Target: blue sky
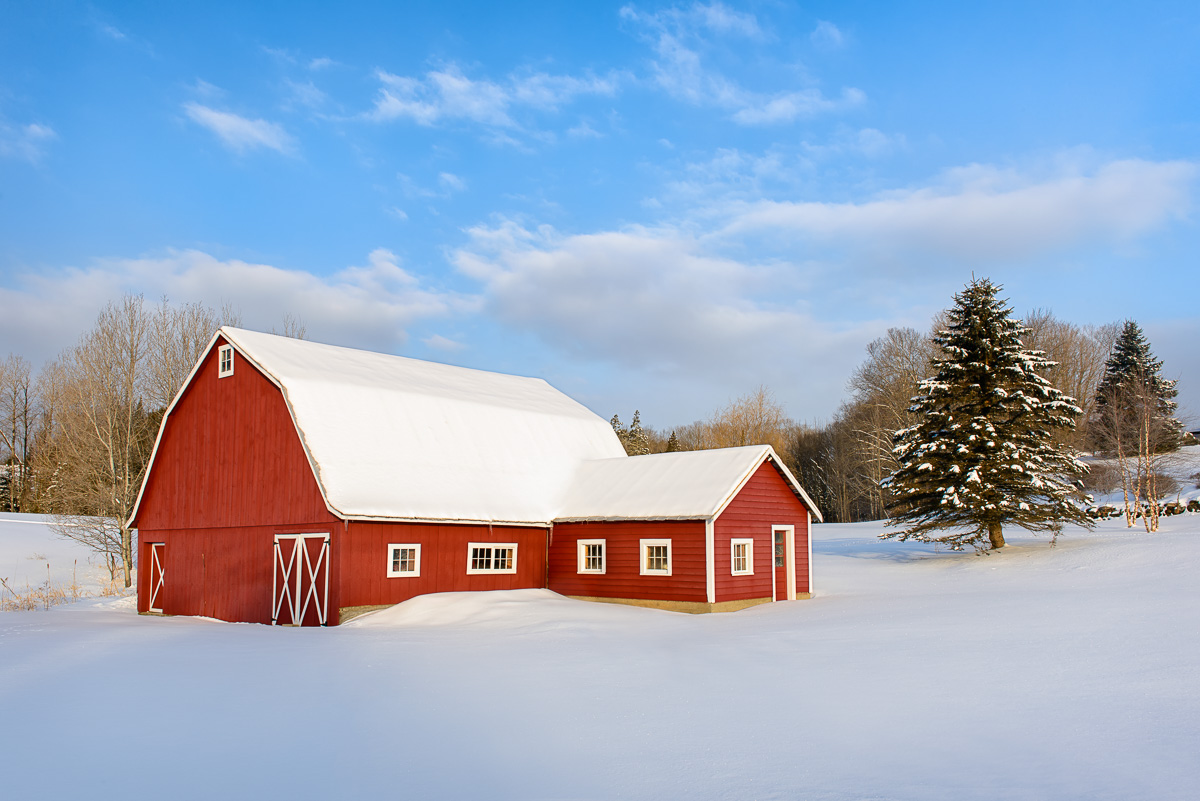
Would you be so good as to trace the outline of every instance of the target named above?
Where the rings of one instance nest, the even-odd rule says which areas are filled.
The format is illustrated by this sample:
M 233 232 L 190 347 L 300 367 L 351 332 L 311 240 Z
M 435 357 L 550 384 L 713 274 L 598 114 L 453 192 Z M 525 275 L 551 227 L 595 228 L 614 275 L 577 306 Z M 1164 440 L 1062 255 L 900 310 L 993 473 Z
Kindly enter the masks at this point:
M 868 342 L 896 324 L 923 328 L 974 273 L 1001 282 L 1019 315 L 1042 306 L 1075 323 L 1139 320 L 1189 408 L 1200 413 L 1200 338 L 1195 201 L 1200 173 L 1200 8 L 1194 3 L 505 3 L 33 3 L 0 2 L 0 345 L 39 363 L 72 343 L 106 301 L 127 292 L 240 307 L 246 327 L 270 330 L 288 313 L 303 319 L 311 339 L 545 378 L 606 416 L 638 409 L 658 428 L 689 422 L 763 383 L 798 420 L 828 419 Z

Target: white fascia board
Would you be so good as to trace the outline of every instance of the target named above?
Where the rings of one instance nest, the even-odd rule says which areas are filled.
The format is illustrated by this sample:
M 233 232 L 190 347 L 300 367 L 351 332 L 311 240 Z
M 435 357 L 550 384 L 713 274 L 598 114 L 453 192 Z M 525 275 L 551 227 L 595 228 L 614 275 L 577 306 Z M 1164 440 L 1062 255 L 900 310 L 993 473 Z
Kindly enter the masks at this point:
M 214 334 L 164 414 L 133 510 L 127 523 L 131 528 L 136 520 L 147 484 L 153 468 L 159 446 L 168 421 L 177 404 L 194 379 L 201 366 L 208 357 L 218 340 L 222 338 L 240 354 L 280 391 L 306 456 L 327 510 L 333 515 L 343 520 L 347 519 L 341 512 L 330 504 L 325 488 L 321 480 L 319 468 L 310 451 L 302 430 L 297 422 L 295 413 L 286 390 L 278 379 L 236 341 L 229 333 L 226 327 L 221 327 Z
M 552 526 L 551 522 L 468 519 L 438 518 L 399 517 L 359 515 L 343 515 L 338 514 L 339 518 L 348 522 L 372 522 L 450 525 L 473 525 L 536 528 L 548 529 Z
M 665 522 L 672 521 L 676 522 L 697 521 L 712 519 L 703 515 L 690 514 L 677 516 L 594 516 L 572 517 L 555 517 L 552 524 L 592 522 Z
M 726 496 L 712 516 L 714 518 L 719 517 L 763 463 L 770 459 L 776 466 L 792 489 L 801 499 L 808 509 L 810 515 L 815 514 L 820 522 L 824 522 L 818 508 L 771 446 L 766 445 L 763 454 L 740 479 L 731 492 Z

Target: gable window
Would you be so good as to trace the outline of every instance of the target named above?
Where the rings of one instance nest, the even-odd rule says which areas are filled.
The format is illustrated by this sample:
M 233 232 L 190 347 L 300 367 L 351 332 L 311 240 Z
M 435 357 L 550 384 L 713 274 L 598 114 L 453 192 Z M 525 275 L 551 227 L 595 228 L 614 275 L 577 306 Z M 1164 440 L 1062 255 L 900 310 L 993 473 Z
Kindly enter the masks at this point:
M 387 571 L 387 577 L 420 577 L 420 562 L 421 544 L 388 544 L 387 549 L 388 558 Z
M 671 539 L 641 539 L 640 544 L 641 557 L 640 564 L 640 575 L 657 575 L 670 576 L 672 567 L 671 560 Z
M 753 539 L 731 539 L 731 575 L 750 575 L 754 574 L 753 551 Z
M 581 574 L 604 574 L 606 570 L 606 540 L 602 539 L 578 540 L 578 553 L 577 572 Z
M 467 556 L 467 574 L 516 574 L 517 543 L 468 543 Z
M 219 378 L 229 377 L 233 375 L 234 369 L 233 346 L 229 345 L 221 345 L 218 350 L 219 360 L 219 370 L 218 374 Z

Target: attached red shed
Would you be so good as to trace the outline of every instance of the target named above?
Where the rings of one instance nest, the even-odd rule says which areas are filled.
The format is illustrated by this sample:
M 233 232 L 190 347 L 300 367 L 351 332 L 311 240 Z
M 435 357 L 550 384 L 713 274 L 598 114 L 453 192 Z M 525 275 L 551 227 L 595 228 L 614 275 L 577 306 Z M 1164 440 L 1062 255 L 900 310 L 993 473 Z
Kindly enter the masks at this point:
M 811 501 L 769 445 L 715 450 L 671 453 L 591 461 L 582 465 L 554 526 L 550 552 L 550 590 L 582 599 L 655 606 L 693 612 L 728 611 L 774 600 L 794 600 L 811 596 Z
M 139 531 L 138 609 L 143 612 L 210 616 L 229 621 L 331 626 L 356 609 L 393 604 L 423 593 L 548 587 L 578 597 L 705 611 L 732 609 L 768 600 L 806 597 L 811 590 L 808 510 L 816 509 L 769 446 L 627 457 L 609 423 L 543 382 L 222 327 L 168 410 L 131 521 Z

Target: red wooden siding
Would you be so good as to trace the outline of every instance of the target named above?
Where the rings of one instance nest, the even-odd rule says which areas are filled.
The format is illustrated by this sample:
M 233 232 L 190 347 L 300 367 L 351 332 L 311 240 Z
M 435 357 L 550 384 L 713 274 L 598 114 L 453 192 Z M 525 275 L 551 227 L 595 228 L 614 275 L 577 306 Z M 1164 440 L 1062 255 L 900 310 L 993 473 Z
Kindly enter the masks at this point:
M 549 588 L 564 595 L 694 602 L 707 602 L 705 539 L 704 521 L 621 521 L 602 522 L 563 523 L 554 525 L 549 560 Z M 640 576 L 640 539 L 670 539 L 672 543 L 672 576 Z M 577 542 L 581 539 L 606 539 L 606 574 L 578 574 L 577 569 Z
M 331 557 L 336 571 L 342 524 L 326 508 L 280 391 L 236 352 L 234 375 L 218 379 L 218 347 L 214 347 L 168 418 L 136 519 L 140 542 L 167 542 L 163 611 L 167 614 L 207 615 L 230 621 L 270 622 L 273 546 L 275 533 L 332 532 Z M 139 571 L 138 611 L 146 611 L 149 571 Z M 330 582 L 331 621 L 336 622 L 337 582 Z M 147 564 L 148 552 L 142 547 L 139 564 Z
M 773 545 L 772 525 L 792 525 L 795 529 L 797 594 L 809 592 L 808 581 L 807 509 L 772 462 L 768 461 L 762 464 L 715 521 L 715 563 L 716 603 L 772 596 Z M 732 538 L 753 538 L 755 573 L 751 576 L 731 576 L 731 542 Z
M 390 523 L 351 522 L 340 551 L 339 577 L 342 588 L 341 605 L 345 607 L 397 603 L 424 593 L 456 591 L 543 588 L 546 581 L 547 530 L 542 528 Z M 468 542 L 510 542 L 518 544 L 515 574 L 467 574 Z M 420 576 L 415 577 L 387 577 L 387 545 L 392 544 L 421 544 Z
M 214 528 L 156 531 L 152 536 L 155 542 L 165 542 L 164 584 L 161 603 L 163 614 L 206 616 L 229 621 L 271 623 L 275 533 L 332 533 L 330 558 L 336 571 L 341 527 L 282 528 L 271 526 Z M 147 611 L 149 572 L 142 570 L 138 577 L 138 611 Z M 329 624 L 336 624 L 339 595 L 337 583 L 331 580 L 329 591 Z M 140 532 L 139 564 L 148 564 L 150 537 Z

